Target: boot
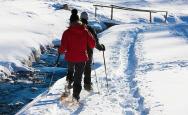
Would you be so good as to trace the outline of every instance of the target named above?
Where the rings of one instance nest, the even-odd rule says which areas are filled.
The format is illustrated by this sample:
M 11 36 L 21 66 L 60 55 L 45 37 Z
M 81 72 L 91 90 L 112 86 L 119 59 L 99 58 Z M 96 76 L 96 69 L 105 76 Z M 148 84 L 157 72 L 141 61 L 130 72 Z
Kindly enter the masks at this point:
M 93 90 L 92 83 L 90 84 L 84 84 L 84 89 L 88 91 L 92 91 Z
M 73 88 L 73 84 L 72 83 L 74 82 L 67 81 L 67 85 L 68 83 L 67 87 L 68 89 L 72 89 Z
M 72 100 L 74 101 L 75 99 L 78 103 L 80 98 L 80 97 L 76 95 L 73 94 Z

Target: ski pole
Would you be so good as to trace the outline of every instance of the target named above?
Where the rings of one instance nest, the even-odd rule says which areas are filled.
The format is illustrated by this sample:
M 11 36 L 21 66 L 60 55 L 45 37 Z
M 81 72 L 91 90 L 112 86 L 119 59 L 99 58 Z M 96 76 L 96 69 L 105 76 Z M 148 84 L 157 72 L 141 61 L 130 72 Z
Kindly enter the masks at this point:
M 98 83 L 98 81 L 96 71 L 94 67 L 94 58 L 93 61 L 93 65 L 92 63 L 94 71 L 96 79 L 97 86 L 98 94 L 100 94 Z
M 49 85 L 48 89 L 50 89 L 52 81 L 53 81 L 53 79 L 55 72 L 55 68 L 53 70 L 53 71 L 51 79 Z M 58 55 L 54 68 L 55 66 L 56 68 L 57 67 L 60 56 L 60 54 L 58 54 Z
M 59 60 L 61 54 L 59 52 L 58 55 L 57 59 L 55 63 L 55 67 L 57 67 Z
M 104 65 L 106 78 L 107 87 L 107 91 L 109 91 L 108 88 L 108 82 L 106 69 L 106 65 L 104 52 L 103 50 L 103 55 Z

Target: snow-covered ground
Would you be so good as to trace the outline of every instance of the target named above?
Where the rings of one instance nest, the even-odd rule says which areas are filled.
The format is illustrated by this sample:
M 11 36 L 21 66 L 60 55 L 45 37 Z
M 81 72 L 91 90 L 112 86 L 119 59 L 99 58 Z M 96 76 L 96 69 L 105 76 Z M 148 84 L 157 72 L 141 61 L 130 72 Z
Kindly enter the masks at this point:
M 48 44 L 48 46 L 52 45 L 52 40 L 59 37 L 64 29 L 65 29 L 67 25 L 68 19 L 61 15 L 60 11 L 54 11 L 54 9 L 49 5 L 51 4 L 45 4 L 45 2 L 43 1 L 39 1 L 35 0 L 27 1 L 22 0 L 18 1 L 1 0 L 0 5 L 1 5 L 0 10 L 1 10 L 0 14 L 1 18 L 0 25 L 0 32 L 1 30 L 0 37 L 1 35 L 0 50 L 1 53 L 0 58 L 0 65 L 2 65 L 6 67 L 10 72 L 14 72 L 18 71 L 19 67 L 27 69 L 28 68 L 23 65 L 29 66 L 31 65 L 31 61 L 34 61 L 40 54 L 43 46 L 44 49 Z M 66 15 L 70 15 L 70 12 L 66 11 L 65 10 L 62 14 Z
M 83 89 L 81 93 L 81 105 L 70 108 L 63 106 L 59 99 L 64 88 L 65 78 L 60 79 L 50 88 L 49 92 L 45 92 L 37 97 L 37 98 L 17 113 L 19 115 L 54 115 L 77 114 L 85 115 L 90 114 L 104 115 L 108 114 L 117 115 L 178 115 L 188 115 L 188 104 L 186 87 L 188 87 L 188 56 L 187 52 L 188 44 L 188 6 L 186 0 L 129 0 L 125 2 L 125 0 L 81 0 L 77 1 L 73 0 L 33 0 L 27 1 L 21 0 L 17 1 L 1 0 L 0 14 L 1 18 L 0 23 L 0 53 L 0 66 L 1 72 L 0 77 L 4 79 L 13 72 L 15 72 L 19 69 L 31 69 L 29 66 L 31 62 L 29 59 L 35 62 L 36 51 L 38 56 L 41 55 L 41 46 L 45 47 L 48 45 L 52 45 L 52 41 L 56 39 L 60 39 L 62 33 L 68 25 L 70 11 L 66 10 L 54 10 L 53 4 L 59 3 L 63 4 L 66 3 L 72 8 L 76 8 L 80 11 L 88 11 L 92 20 L 94 20 L 94 9 L 93 4 L 112 4 L 134 8 L 158 10 L 164 10 L 168 11 L 168 18 L 166 24 L 162 22 L 164 18 L 162 13 L 152 14 L 153 18 L 153 23 L 149 24 L 149 13 L 134 12 L 118 10 L 114 10 L 114 18 L 111 22 L 119 24 L 104 31 L 98 35 L 100 42 L 106 46 L 105 57 L 106 61 L 108 88 L 107 90 L 106 78 L 103 60 L 103 53 L 95 49 L 94 52 L 94 63 L 92 74 L 92 79 L 94 90 L 93 92 L 88 92 Z M 109 21 L 110 17 L 110 9 L 104 8 L 98 8 L 97 12 L 98 14 L 97 20 L 102 21 Z M 96 80 L 97 75 L 98 87 Z

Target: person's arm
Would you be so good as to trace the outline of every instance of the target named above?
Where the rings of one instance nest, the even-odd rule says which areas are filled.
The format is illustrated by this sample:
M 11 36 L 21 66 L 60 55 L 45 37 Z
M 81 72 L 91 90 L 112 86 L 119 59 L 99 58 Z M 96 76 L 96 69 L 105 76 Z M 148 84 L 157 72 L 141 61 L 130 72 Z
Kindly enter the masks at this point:
M 94 28 L 93 28 L 89 26 L 87 26 L 88 30 L 90 31 L 93 36 L 95 40 L 96 44 L 95 48 L 101 51 L 105 51 L 105 46 L 104 45 L 99 43 L 99 38 L 98 40 L 97 34 Z
M 89 48 L 94 48 L 96 44 L 96 42 L 92 34 L 87 30 L 85 30 L 87 38 L 87 41 Z
M 67 32 L 65 31 L 62 36 L 61 43 L 60 48 L 59 46 L 58 53 L 62 54 L 60 53 L 65 53 L 67 47 L 67 43 L 65 42 L 67 42 L 66 37 L 67 39 Z

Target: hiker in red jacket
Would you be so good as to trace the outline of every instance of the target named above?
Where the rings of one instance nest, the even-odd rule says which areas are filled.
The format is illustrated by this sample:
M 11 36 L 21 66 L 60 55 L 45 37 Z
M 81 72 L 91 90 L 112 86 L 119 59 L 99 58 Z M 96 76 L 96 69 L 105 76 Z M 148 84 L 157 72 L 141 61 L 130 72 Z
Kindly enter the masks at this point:
M 64 31 L 63 36 L 62 34 L 61 44 L 59 49 L 59 53 L 64 53 L 65 55 L 65 59 L 68 63 L 68 70 L 67 77 L 66 79 L 70 87 L 73 82 L 73 98 L 77 100 L 78 101 L 80 97 L 79 97 L 82 87 L 81 83 L 82 79 L 82 74 L 83 74 L 86 62 L 88 59 L 87 47 L 94 48 L 95 46 L 95 41 L 93 37 L 86 27 L 79 22 L 79 16 L 77 15 L 77 11 L 78 10 L 74 9 L 70 12 L 72 12 L 70 19 L 70 25 L 68 29 Z

